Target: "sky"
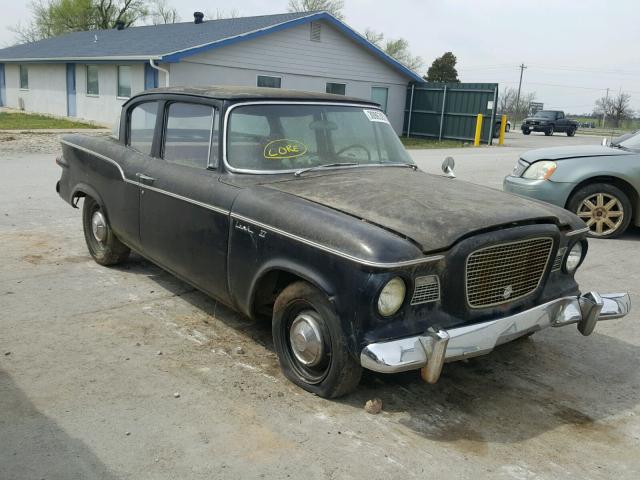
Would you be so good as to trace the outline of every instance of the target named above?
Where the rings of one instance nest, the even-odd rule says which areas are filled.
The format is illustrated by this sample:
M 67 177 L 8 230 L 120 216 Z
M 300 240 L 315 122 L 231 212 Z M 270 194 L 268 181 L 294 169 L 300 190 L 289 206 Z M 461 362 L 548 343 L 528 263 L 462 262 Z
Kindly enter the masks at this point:
M 564 110 L 571 113 L 592 112 L 595 99 L 605 95 L 608 87 L 612 96 L 623 90 L 632 96 L 632 107 L 640 113 L 640 0 L 566 0 L 562 2 L 543 0 L 524 2 L 484 0 L 480 1 L 464 0 L 345 0 L 345 21 L 360 33 L 369 28 L 382 32 L 389 38 L 403 37 L 409 41 L 412 53 L 423 58 L 426 64 L 418 73 L 425 73 L 432 60 L 450 50 L 457 56 L 459 77 L 462 82 L 498 82 L 501 89 L 518 86 L 521 64 L 525 64 L 522 92 L 535 92 L 537 101 L 544 102 L 546 108 Z M 0 0 L 2 11 L 0 18 L 0 47 L 13 43 L 15 36 L 8 28 L 29 18 L 29 0 Z M 243 16 L 280 13 L 287 11 L 287 0 L 235 0 L 231 5 Z M 183 21 L 191 21 L 193 11 L 213 12 L 228 9 L 231 2 L 196 0 L 167 0 L 176 7 Z

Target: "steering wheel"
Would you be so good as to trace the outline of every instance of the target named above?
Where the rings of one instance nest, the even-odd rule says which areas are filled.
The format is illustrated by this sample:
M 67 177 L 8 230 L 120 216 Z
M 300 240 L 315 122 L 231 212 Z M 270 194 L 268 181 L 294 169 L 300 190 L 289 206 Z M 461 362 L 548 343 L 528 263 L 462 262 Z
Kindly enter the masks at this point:
M 371 154 L 368 149 L 364 145 L 360 144 L 353 144 L 345 147 L 336 152 L 336 155 L 339 156 L 346 151 L 357 148 L 365 151 L 367 155 L 367 161 L 371 163 Z

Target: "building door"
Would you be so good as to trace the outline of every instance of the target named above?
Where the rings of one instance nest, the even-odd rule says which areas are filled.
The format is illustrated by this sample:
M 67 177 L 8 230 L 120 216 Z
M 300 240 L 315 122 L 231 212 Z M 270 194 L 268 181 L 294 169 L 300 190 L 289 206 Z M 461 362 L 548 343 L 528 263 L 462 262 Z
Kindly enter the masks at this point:
M 146 90 L 158 87 L 158 70 L 154 69 L 149 63 L 145 63 L 145 90 Z
M 67 116 L 71 117 L 75 117 L 77 113 L 76 110 L 76 73 L 75 64 L 69 62 L 66 66 L 66 75 L 67 97 Z
M 2 106 L 6 106 L 5 77 L 5 73 L 4 64 L 0 64 L 0 107 Z
M 387 112 L 388 94 L 388 88 L 384 87 L 372 87 L 371 92 L 371 100 L 381 105 L 381 109 L 386 113 Z

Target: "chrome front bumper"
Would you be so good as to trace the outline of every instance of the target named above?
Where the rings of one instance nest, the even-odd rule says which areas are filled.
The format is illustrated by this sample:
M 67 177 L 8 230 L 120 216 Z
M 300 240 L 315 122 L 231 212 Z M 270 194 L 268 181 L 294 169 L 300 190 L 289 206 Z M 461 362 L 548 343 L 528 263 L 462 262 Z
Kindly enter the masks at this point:
M 392 373 L 423 368 L 423 379 L 434 384 L 438 379 L 444 363 L 489 353 L 495 346 L 506 343 L 524 335 L 549 327 L 559 327 L 575 323 L 583 335 L 590 335 L 598 321 L 624 317 L 631 310 L 630 296 L 626 293 L 600 295 L 596 292 L 590 292 L 578 297 L 564 297 L 511 316 L 485 322 L 447 330 L 430 329 L 423 335 L 384 342 L 370 344 L 363 349 L 360 356 L 362 366 L 371 370 L 384 373 Z

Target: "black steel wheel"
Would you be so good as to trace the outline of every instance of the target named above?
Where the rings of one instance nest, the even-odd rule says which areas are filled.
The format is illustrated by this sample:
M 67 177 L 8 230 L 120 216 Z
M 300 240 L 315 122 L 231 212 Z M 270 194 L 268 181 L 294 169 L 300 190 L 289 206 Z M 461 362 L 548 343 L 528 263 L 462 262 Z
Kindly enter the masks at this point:
M 589 236 L 596 238 L 615 238 L 623 234 L 630 224 L 632 213 L 632 205 L 627 195 L 620 189 L 614 185 L 603 183 L 593 183 L 578 190 L 569 198 L 568 209 L 580 217 L 590 229 Z
M 119 263 L 127 259 L 130 253 L 130 249 L 120 241 L 114 234 L 108 222 L 106 214 L 99 204 L 92 198 L 87 196 L 84 200 L 83 207 L 83 226 L 86 243 L 89 251 L 91 255 L 98 264 L 106 266 Z
M 306 390 L 325 398 L 334 398 L 347 394 L 356 388 L 360 380 L 362 367 L 350 354 L 347 347 L 347 337 L 330 301 L 323 292 L 306 282 L 292 283 L 282 291 L 276 300 L 274 307 L 272 329 L 274 344 L 283 373 L 289 380 Z

